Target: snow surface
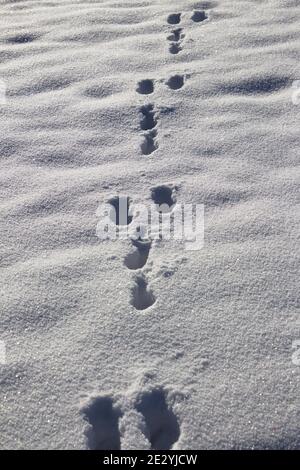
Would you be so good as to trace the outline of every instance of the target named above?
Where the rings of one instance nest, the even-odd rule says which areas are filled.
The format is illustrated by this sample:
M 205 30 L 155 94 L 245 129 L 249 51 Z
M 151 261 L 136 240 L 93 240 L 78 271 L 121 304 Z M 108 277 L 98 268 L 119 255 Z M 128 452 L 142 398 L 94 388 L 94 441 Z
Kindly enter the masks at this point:
M 0 445 L 2 449 L 125 449 L 300 448 L 299 366 L 292 361 L 292 343 L 300 338 L 298 281 L 299 253 L 299 106 L 292 102 L 292 81 L 300 78 L 299 49 L 300 0 L 223 0 L 196 2 L 188 0 L 148 0 L 60 1 L 4 0 L 0 2 L 0 78 L 7 86 L 6 103 L 0 102 L 1 188 L 1 294 L 0 339 L 6 344 L 7 362 L 0 366 Z M 96 237 L 97 207 L 121 193 L 140 203 L 151 203 L 155 187 L 171 187 L 177 202 L 205 204 L 205 247 L 199 251 L 185 251 L 181 244 L 165 241 L 134 247 L 131 241 L 101 241 Z

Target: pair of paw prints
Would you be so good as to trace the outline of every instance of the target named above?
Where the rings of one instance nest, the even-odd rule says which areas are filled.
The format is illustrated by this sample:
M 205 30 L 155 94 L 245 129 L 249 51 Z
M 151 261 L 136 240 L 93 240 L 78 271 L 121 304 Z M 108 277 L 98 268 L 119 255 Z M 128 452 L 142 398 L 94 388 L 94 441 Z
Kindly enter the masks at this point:
M 88 424 L 85 431 L 88 449 L 93 450 L 122 450 L 122 441 L 125 435 L 130 439 L 129 433 L 134 434 L 134 441 L 133 445 L 137 445 L 136 436 L 142 434 L 142 439 L 148 448 L 154 450 L 166 450 L 171 449 L 178 440 L 180 435 L 180 428 L 177 417 L 174 413 L 166 390 L 162 388 L 153 388 L 155 389 L 139 393 L 131 403 L 129 407 L 122 402 L 122 399 L 117 400 L 112 396 L 97 396 L 90 399 L 89 403 L 82 408 L 82 413 Z M 136 420 L 132 419 L 132 415 L 139 418 Z
M 182 51 L 185 34 L 183 28 L 176 25 L 180 25 L 182 21 L 182 13 L 173 13 L 168 16 L 167 21 L 169 25 L 176 26 L 167 37 L 167 39 L 169 42 L 169 52 L 174 55 L 175 55 Z M 191 20 L 196 23 L 201 23 L 208 20 L 208 14 L 206 10 L 208 10 L 214 7 L 216 3 L 210 2 L 202 2 L 196 6 L 201 10 L 194 10 L 192 15 Z
M 150 79 L 146 79 L 138 82 L 138 84 L 136 90 L 139 94 L 149 95 L 153 93 L 155 90 L 155 80 Z M 165 83 L 170 89 L 175 90 L 182 88 L 185 82 L 186 78 L 189 78 L 186 76 L 181 74 L 177 74 L 172 76 L 167 80 L 166 79 Z

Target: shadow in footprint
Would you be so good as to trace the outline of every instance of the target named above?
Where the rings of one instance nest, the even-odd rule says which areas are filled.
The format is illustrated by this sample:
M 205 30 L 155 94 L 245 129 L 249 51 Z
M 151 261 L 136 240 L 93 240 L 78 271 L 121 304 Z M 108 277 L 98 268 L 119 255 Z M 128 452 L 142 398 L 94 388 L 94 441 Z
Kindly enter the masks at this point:
M 172 76 L 167 82 L 167 86 L 168 85 L 170 89 L 175 90 L 182 88 L 185 82 L 185 77 L 181 75 L 174 75 L 176 76 Z
M 170 45 L 169 50 L 170 53 L 176 55 L 174 54 L 178 54 L 182 49 L 182 47 L 178 44 L 174 43 Z
M 182 35 L 182 28 L 178 28 L 178 29 L 173 30 L 171 34 L 169 35 L 167 39 L 170 41 L 178 42 L 181 39 L 183 39 L 184 35 Z
M 167 19 L 168 23 L 171 24 L 179 24 L 181 20 L 181 13 L 178 13 L 174 14 L 170 14 Z
M 141 129 L 144 130 L 150 130 L 154 128 L 157 124 L 157 119 L 155 115 L 154 107 L 151 103 L 147 105 L 143 106 L 140 111 L 141 111 L 143 117 L 140 124 L 141 124 Z
M 147 79 L 140 81 L 137 86 L 137 90 L 136 91 L 141 94 L 152 94 L 154 90 L 154 84 L 153 80 Z
M 161 185 L 161 186 L 156 187 L 151 190 L 151 195 L 152 199 L 154 202 L 158 207 L 158 211 L 162 213 L 164 213 L 171 212 L 173 208 L 176 203 L 176 200 L 173 195 L 173 191 L 171 187 L 165 185 Z
M 132 297 L 131 302 L 134 307 L 138 310 L 144 310 L 150 307 L 155 303 L 156 299 L 153 293 L 148 287 L 147 283 L 144 277 L 141 275 L 136 278 L 134 287 L 132 289 Z
M 194 11 L 194 12 L 191 18 L 194 22 L 200 22 L 204 21 L 209 18 L 208 17 L 205 12 L 206 11 Z
M 110 218 L 112 222 L 119 226 L 120 225 L 124 226 L 129 225 L 132 221 L 133 217 L 129 214 L 130 198 L 125 196 L 118 196 L 111 198 L 108 202 L 112 207 L 112 209 L 110 213 Z
M 128 254 L 125 259 L 124 263 L 128 269 L 133 270 L 135 270 L 140 269 L 146 265 L 148 259 L 151 246 L 151 241 L 132 240 L 132 244 L 137 249 L 133 252 Z
M 144 417 L 148 433 L 146 436 L 150 442 L 152 450 L 166 450 L 171 449 L 174 444 L 178 439 L 180 435 L 180 428 L 176 417 L 172 410 L 168 406 L 165 392 L 161 389 L 157 389 L 145 394 L 141 396 L 136 406 L 137 411 L 141 413 Z
M 120 435 L 118 425 L 118 421 L 121 416 L 120 410 L 114 408 L 112 399 L 109 397 L 96 397 L 83 411 L 86 420 L 89 422 L 90 426 L 86 434 L 87 435 L 88 447 L 91 450 L 121 450 Z
M 156 127 L 158 122 L 154 108 L 154 107 L 151 103 L 140 108 L 140 111 L 142 115 L 142 119 L 140 125 L 142 130 L 147 131 L 144 135 L 144 141 L 141 145 L 141 150 L 144 155 L 149 155 L 155 151 L 158 147 L 158 144 L 156 140 L 157 135 L 157 131 Z
M 144 155 L 149 155 L 153 153 L 158 147 L 158 143 L 156 142 L 157 132 L 154 128 L 153 130 L 152 130 L 146 134 L 144 134 L 144 141 L 141 146 L 141 150 Z

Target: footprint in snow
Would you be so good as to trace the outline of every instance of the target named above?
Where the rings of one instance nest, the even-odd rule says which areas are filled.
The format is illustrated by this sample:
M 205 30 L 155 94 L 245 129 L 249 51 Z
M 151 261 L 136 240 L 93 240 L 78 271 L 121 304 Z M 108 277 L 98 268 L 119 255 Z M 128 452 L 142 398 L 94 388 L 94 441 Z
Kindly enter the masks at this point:
M 157 134 L 157 130 L 154 129 L 144 134 L 144 140 L 142 144 L 141 145 L 141 150 L 143 155 L 150 155 L 158 149 Z
M 148 104 L 143 106 L 139 109 L 142 115 L 142 119 L 140 123 L 142 131 L 143 130 L 149 130 L 153 129 L 157 126 L 158 122 L 154 108 L 154 104 Z
M 161 387 L 148 392 L 143 393 L 137 398 L 136 409 L 137 411 L 142 414 L 145 422 L 145 436 L 149 441 L 151 446 L 151 450 L 167 450 L 172 449 L 173 445 L 178 441 L 180 434 L 180 428 L 176 416 L 167 401 L 167 394 Z
M 85 420 L 90 424 L 86 431 L 87 445 L 89 450 L 120 450 L 121 448 L 119 425 L 119 420 L 122 415 L 121 411 L 115 407 L 114 403 L 111 397 L 107 396 L 101 396 L 97 397 L 94 397 L 82 410 Z
M 178 28 L 173 30 L 172 31 L 170 35 L 169 35 L 167 39 L 170 41 L 178 42 L 179 41 L 184 38 L 184 34 L 182 33 L 183 29 L 182 28 Z
M 132 244 L 135 250 L 127 255 L 124 261 L 126 267 L 131 270 L 137 270 L 142 268 L 146 265 L 149 255 L 151 247 L 151 241 L 132 240 Z
M 195 22 L 202 22 L 209 18 L 205 12 L 206 11 L 194 11 L 192 16 L 191 19 Z
M 136 310 L 145 310 L 152 306 L 156 301 L 156 299 L 152 291 L 148 286 L 148 284 L 144 276 L 141 274 L 135 278 L 135 283 L 132 289 L 131 296 L 131 302 L 133 306 Z
M 170 89 L 175 90 L 182 88 L 185 82 L 185 78 L 183 75 L 177 74 L 173 76 L 169 78 L 170 79 L 166 82 Z
M 154 104 L 148 104 L 140 107 L 140 112 L 142 116 L 140 123 L 141 130 L 145 131 L 143 135 L 145 139 L 141 145 L 141 150 L 144 155 L 149 155 L 153 153 L 158 147 L 157 137 L 158 133 L 157 130 L 158 120 L 157 115 L 154 109 Z
M 157 208 L 159 212 L 164 213 L 171 212 L 173 209 L 176 203 L 176 199 L 174 195 L 174 191 L 173 188 L 167 185 L 160 185 L 151 189 L 151 197 Z
M 182 47 L 178 44 L 175 43 L 171 44 L 169 48 L 169 52 L 174 55 L 178 54 L 181 50 L 182 52 Z
M 142 80 L 139 82 L 138 83 L 136 91 L 141 94 L 152 94 L 154 91 L 154 81 L 150 79 L 144 79 L 146 80 Z
M 167 21 L 168 23 L 173 25 L 175 24 L 179 24 L 181 20 L 181 13 L 173 13 L 168 16 Z
M 171 43 L 169 47 L 169 52 L 174 55 L 179 53 L 182 49 L 181 43 L 185 36 L 182 31 L 184 30 L 182 28 L 178 28 L 173 30 L 172 30 L 170 35 L 167 38 Z

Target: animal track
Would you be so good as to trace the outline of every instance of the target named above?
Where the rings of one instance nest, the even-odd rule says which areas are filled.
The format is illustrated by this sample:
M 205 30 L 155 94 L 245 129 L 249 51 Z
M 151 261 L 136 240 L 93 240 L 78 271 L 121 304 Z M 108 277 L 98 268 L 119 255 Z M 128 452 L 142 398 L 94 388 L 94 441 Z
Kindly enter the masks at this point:
M 184 38 L 184 35 L 182 33 L 182 28 L 177 28 L 179 29 L 174 29 L 171 34 L 172 35 L 169 35 L 167 39 L 170 41 L 174 41 L 177 42 Z
M 172 43 L 169 48 L 169 51 L 170 53 L 175 55 L 179 53 L 182 49 L 182 48 L 179 44 L 175 43 Z
M 157 135 L 157 131 L 155 130 L 152 131 L 144 135 L 144 141 L 141 146 L 142 153 L 145 155 L 149 155 L 153 153 L 158 148 L 158 144 L 156 140 Z
M 152 104 L 148 104 L 143 106 L 140 110 L 142 115 L 142 119 L 140 123 L 141 130 L 146 131 L 144 134 L 144 141 L 141 146 L 141 150 L 144 155 L 149 155 L 153 153 L 158 147 L 157 139 L 157 131 L 156 127 L 158 123 L 158 120 Z
M 181 20 L 181 13 L 176 13 L 174 14 L 170 14 L 167 19 L 168 23 L 173 25 L 175 24 L 179 24 Z
M 168 82 L 167 80 L 167 84 L 171 90 L 177 90 L 183 87 L 185 81 L 185 77 L 182 75 L 177 74 L 169 78 Z
M 107 202 L 112 206 L 113 209 L 110 213 L 110 217 L 112 221 L 113 222 L 117 225 L 119 226 L 120 225 L 124 226 L 129 225 L 132 221 L 133 217 L 129 215 L 129 208 L 131 201 L 129 197 L 119 196 L 121 197 L 117 196 L 112 198 Z
M 151 450 L 166 450 L 171 449 L 175 442 L 177 442 L 180 435 L 180 428 L 176 417 L 172 410 L 168 405 L 166 398 L 166 394 L 164 390 L 159 388 L 146 393 L 140 396 L 136 405 L 136 410 L 143 415 L 145 421 L 147 432 L 145 435 L 151 445 Z
M 138 84 L 137 88 L 137 92 L 141 94 L 152 94 L 154 90 L 154 84 L 153 80 L 147 79 L 143 80 L 141 80 Z
M 89 422 L 90 426 L 86 433 L 88 448 L 91 450 L 121 450 L 120 435 L 118 425 L 119 419 L 122 415 L 120 410 L 114 407 L 113 400 L 109 397 L 96 397 L 82 410 L 86 420 Z
M 143 416 L 144 424 L 143 431 L 151 446 L 151 450 L 171 450 L 180 437 L 180 428 L 177 418 L 169 404 L 167 392 L 161 387 L 149 391 L 140 393 L 135 402 L 136 411 Z M 99 396 L 92 399 L 82 410 L 85 419 L 89 424 L 86 434 L 88 449 L 93 450 L 121 450 L 121 443 L 119 427 L 119 421 L 126 413 L 116 406 L 113 399 L 108 396 Z M 141 145 L 141 150 L 144 155 L 152 154 L 158 147 L 157 138 L 158 117 L 153 104 L 149 103 L 143 105 L 140 109 L 141 116 L 140 127 L 144 137 L 144 141 Z M 143 273 L 139 272 L 136 276 L 131 291 L 131 304 L 137 310 L 146 310 L 155 304 L 156 298 Z M 147 263 L 151 247 L 151 241 L 139 239 L 132 241 L 134 251 L 125 256 L 124 263 L 129 270 L 138 270 L 143 268 Z M 151 189 L 151 196 L 160 214 L 159 218 L 164 219 L 161 214 L 171 212 L 176 202 L 173 186 L 161 185 Z M 108 201 L 111 207 L 110 218 L 117 225 L 129 225 L 134 218 L 129 214 L 130 198 L 126 197 L 115 196 Z M 171 54 L 177 54 L 182 50 L 181 42 L 185 36 L 182 28 L 175 28 L 167 38 L 170 43 L 169 50 Z M 151 95 L 154 91 L 154 81 L 150 79 L 145 79 L 138 82 L 136 92 L 142 95 Z M 168 79 L 167 84 L 171 90 L 177 90 L 183 87 L 186 77 L 177 73 Z M 181 13 L 175 13 L 168 16 L 167 20 L 170 25 L 180 24 L 181 20 Z M 204 21 L 207 17 L 204 11 L 194 11 L 192 20 L 196 22 Z M 265 93 L 274 87 L 274 83 L 268 83 L 260 87 Z M 174 274 L 174 270 L 167 270 L 162 274 L 168 278 Z M 243 84 L 242 88 L 252 89 L 252 82 Z M 91 96 L 99 97 L 100 93 L 96 90 L 90 92 Z M 28 42 L 33 39 L 22 38 L 14 42 Z M 204 2 L 208 9 L 211 2 Z
M 170 35 L 167 38 L 171 43 L 169 47 L 169 52 L 174 55 L 177 54 L 182 50 L 181 43 L 182 39 L 186 36 L 182 33 L 183 29 L 182 28 L 179 28 L 172 30 Z M 169 24 L 176 24 L 180 23 L 181 19 L 181 14 L 170 14 L 167 20 Z
M 194 11 L 194 12 L 191 18 L 194 22 L 200 22 L 204 21 L 209 18 L 208 17 L 205 12 L 206 11 Z
M 141 129 L 144 130 L 150 130 L 156 127 L 157 123 L 157 119 L 155 115 L 154 106 L 151 104 L 150 104 L 143 106 L 141 109 L 142 117 L 143 115 L 141 122 Z
M 178 28 L 173 30 L 167 38 L 171 43 L 169 47 L 169 52 L 174 55 L 178 54 L 182 49 L 182 41 L 185 36 L 182 28 Z M 202 22 L 208 19 L 207 13 L 203 10 L 213 8 L 218 4 L 215 2 L 211 2 L 201 2 L 193 7 L 198 8 L 202 10 L 195 10 L 191 18 L 193 22 Z M 179 24 L 181 21 L 181 13 L 174 14 L 170 14 L 167 19 L 167 22 L 172 25 Z
M 151 189 L 151 195 L 152 199 L 157 206 L 158 206 L 159 212 L 165 213 L 170 212 L 171 212 L 173 208 L 176 203 L 176 200 L 173 194 L 173 189 L 170 187 L 166 185 L 161 185 Z
M 144 310 L 152 306 L 156 302 L 156 298 L 152 292 L 148 287 L 147 281 L 145 279 L 143 275 L 140 275 L 136 278 L 134 287 L 132 289 L 132 297 L 131 302 L 134 307 L 138 310 Z
M 181 40 L 186 36 L 181 32 L 183 31 L 182 28 L 177 28 L 176 30 L 175 28 L 167 38 L 171 43 L 169 47 L 169 52 L 172 54 L 178 54 L 182 49 L 181 44 Z
M 149 255 L 149 254 L 151 247 L 151 242 L 149 241 L 136 240 L 132 240 L 132 245 L 136 248 L 134 252 L 128 254 L 125 259 L 124 263 L 128 269 L 133 270 L 142 269 L 140 268 L 144 267 L 147 262 Z

